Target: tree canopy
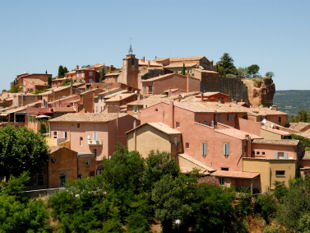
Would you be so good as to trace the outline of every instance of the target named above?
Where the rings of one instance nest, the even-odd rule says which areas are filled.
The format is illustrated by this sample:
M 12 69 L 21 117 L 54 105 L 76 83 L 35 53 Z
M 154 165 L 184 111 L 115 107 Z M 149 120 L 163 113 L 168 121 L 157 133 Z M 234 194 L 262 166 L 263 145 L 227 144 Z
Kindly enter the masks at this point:
M 252 65 L 247 68 L 248 70 L 248 74 L 254 76 L 258 74 L 260 67 L 256 64 L 254 64 Z
M 48 157 L 48 149 L 44 139 L 39 133 L 35 133 L 31 130 L 24 127 L 15 128 L 11 126 L 6 126 L 0 129 L 0 176 L 4 176 L 9 177 L 10 175 L 19 176 L 23 171 L 28 171 L 32 174 L 41 171 L 42 167 L 47 163 Z
M 105 79 L 106 72 L 104 67 L 103 67 L 100 72 L 99 75 L 99 82 L 103 82 Z
M 180 173 L 178 166 L 168 153 L 151 152 L 147 159 L 143 159 L 138 152 L 129 152 L 125 147 L 119 146 L 110 159 L 103 159 L 103 174 L 94 178 L 84 178 L 69 184 L 66 191 L 60 191 L 50 198 L 49 204 L 53 211 L 53 217 L 60 221 L 60 230 L 68 232 L 87 232 L 91 231 L 116 232 L 149 232 L 151 224 L 159 220 L 162 226 L 163 232 L 187 232 L 191 228 L 198 232 L 242 232 L 242 227 L 237 223 L 242 221 L 235 204 L 233 204 L 235 195 L 233 191 L 219 186 L 202 184 L 197 183 L 200 174 L 196 172 L 185 175 Z
M 26 197 L 23 192 L 29 179 L 28 173 L 24 173 L 18 178 L 13 177 L 7 182 L 2 182 L 0 185 L 0 232 L 51 232 L 52 230 L 51 226 L 49 226 L 48 221 L 49 217 L 46 205 L 42 201 L 32 200 Z
M 62 78 L 66 75 L 64 74 L 68 72 L 68 71 L 67 67 L 60 65 L 58 69 L 58 78 Z
M 221 56 L 220 61 L 217 62 L 215 67 L 219 74 L 219 75 L 224 77 L 228 74 L 237 74 L 237 70 L 234 64 L 234 60 L 233 59 L 228 53 L 224 53 L 222 57 Z

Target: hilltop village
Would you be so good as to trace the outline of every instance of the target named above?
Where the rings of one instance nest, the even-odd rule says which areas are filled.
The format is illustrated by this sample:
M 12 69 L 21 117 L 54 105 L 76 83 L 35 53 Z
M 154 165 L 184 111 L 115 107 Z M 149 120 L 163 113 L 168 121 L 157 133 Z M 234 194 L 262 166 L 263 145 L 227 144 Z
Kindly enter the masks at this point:
M 55 188 L 63 186 L 69 179 L 77 179 L 83 175 L 96 176 L 102 172 L 102 158 L 110 158 L 119 142 L 146 157 L 151 150 L 169 153 L 178 164 L 182 173 L 187 173 L 196 168 L 203 177 L 203 182 L 211 182 L 220 185 L 233 186 L 237 189 L 247 187 L 254 193 L 262 193 L 274 189 L 274 181 L 282 181 L 286 183 L 298 173 L 306 176 L 310 170 L 310 156 L 298 140 L 291 139 L 291 134 L 298 134 L 308 137 L 309 124 L 289 124 L 287 114 L 277 110 L 277 106 L 272 105 L 275 86 L 271 78 L 261 78 L 259 82 L 247 79 L 219 77 L 214 68 L 212 61 L 203 56 L 193 57 L 157 58 L 153 60 L 137 59 L 130 48 L 129 54 L 124 57 L 122 68 L 100 64 L 76 68 L 60 77 L 53 78 L 49 73 L 35 74 L 26 73 L 18 75 L 12 83 L 12 88 L 17 89 L 16 93 L 4 92 L 1 95 L 0 121 L 2 126 L 8 125 L 23 126 L 45 135 L 50 155 L 48 166 L 33 178 L 33 188 Z

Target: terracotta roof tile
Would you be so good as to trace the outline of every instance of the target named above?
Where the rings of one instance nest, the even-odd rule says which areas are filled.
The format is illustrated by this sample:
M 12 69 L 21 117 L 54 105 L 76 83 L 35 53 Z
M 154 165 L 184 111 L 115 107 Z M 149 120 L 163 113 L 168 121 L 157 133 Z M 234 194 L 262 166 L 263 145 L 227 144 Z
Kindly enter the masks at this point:
M 49 120 L 51 122 L 90 122 L 88 123 L 95 122 L 108 122 L 124 116 L 128 114 L 120 113 L 122 114 L 114 113 L 69 113 L 62 116 Z
M 298 145 L 299 141 L 300 140 L 287 139 L 275 140 L 259 139 L 255 139 L 254 138 L 253 143 L 260 144 L 266 144 L 279 145 L 283 145 L 294 146 Z

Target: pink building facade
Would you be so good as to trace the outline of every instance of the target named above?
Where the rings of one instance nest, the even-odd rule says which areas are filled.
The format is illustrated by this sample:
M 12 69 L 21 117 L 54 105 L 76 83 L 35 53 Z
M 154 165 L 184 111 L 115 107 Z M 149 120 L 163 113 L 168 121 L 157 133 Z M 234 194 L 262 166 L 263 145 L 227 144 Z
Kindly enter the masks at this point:
M 115 152 L 115 148 L 118 142 L 122 143 L 123 145 L 127 144 L 126 132 L 134 127 L 136 119 L 130 115 L 124 114 L 116 114 L 102 113 L 98 114 L 92 113 L 76 113 L 72 114 L 69 114 L 50 120 L 50 137 L 59 139 L 57 141 L 64 141 L 69 140 L 71 149 L 78 152 L 80 154 L 91 154 L 95 155 L 97 163 L 97 170 L 100 170 L 102 158 L 108 158 Z
M 168 74 L 152 78 L 145 80 L 142 81 L 142 87 L 143 93 L 144 95 L 161 94 L 166 91 L 170 89 L 179 89 L 185 92 L 199 91 L 200 89 L 200 80 L 196 78 L 190 76 L 186 76 L 179 74 L 172 73 Z

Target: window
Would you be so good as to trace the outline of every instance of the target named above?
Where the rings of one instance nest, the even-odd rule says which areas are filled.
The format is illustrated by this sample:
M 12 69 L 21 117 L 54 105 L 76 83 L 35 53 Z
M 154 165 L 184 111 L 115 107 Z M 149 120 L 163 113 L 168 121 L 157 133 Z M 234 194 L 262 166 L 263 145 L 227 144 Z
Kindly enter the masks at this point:
M 202 124 L 207 125 L 207 122 L 205 121 L 202 122 L 204 123 Z
M 57 138 L 57 131 L 54 131 L 54 136 L 52 137 Z
M 158 112 L 158 108 L 155 108 L 155 111 Z
M 93 153 L 96 158 L 97 154 L 97 149 L 94 149 L 93 152 Z
M 231 114 L 231 121 L 234 121 L 234 114 Z
M 265 152 L 262 152 L 262 155 L 265 155 Z
M 64 187 L 64 186 L 66 183 L 66 175 L 63 174 L 59 176 L 59 187 Z
M 147 91 L 147 87 L 145 86 L 142 88 L 144 89 L 144 93 L 148 92 Z
M 189 143 L 184 144 L 186 145 L 186 148 L 189 148 Z
M 281 117 L 279 117 L 278 120 L 279 123 L 281 123 Z
M 136 105 L 134 106 L 133 107 L 133 112 L 136 113 L 138 112 L 138 106 Z
M 224 184 L 225 181 L 223 177 L 219 177 L 219 182 L 221 185 L 225 185 Z
M 83 137 L 80 137 L 80 145 L 82 145 L 83 141 Z
M 152 93 L 153 91 L 153 87 L 151 86 L 153 85 L 149 86 L 149 93 Z
M 180 128 L 180 122 L 176 122 L 176 127 L 179 128 Z
M 221 122 L 221 114 L 218 114 L 218 121 Z
M 202 155 L 205 156 L 207 155 L 207 143 L 202 143 L 201 146 L 202 151 Z
M 97 142 L 98 138 L 97 132 L 93 132 L 93 140 L 96 140 Z
M 255 153 L 258 155 L 260 155 L 260 152 L 258 151 Z
M 92 77 L 93 76 L 93 72 L 89 72 L 89 76 Z
M 255 153 L 256 152 L 252 151 L 252 155 L 255 155 Z
M 223 145 L 223 149 L 224 155 L 225 157 L 229 156 L 229 144 L 228 143 L 224 143 Z
M 221 170 L 224 171 L 229 171 L 229 168 L 226 167 L 222 167 Z
M 77 126 L 77 128 L 80 128 L 80 123 L 78 123 Z
M 90 167 L 90 159 L 86 159 L 85 164 L 85 165 L 87 168 Z
M 275 152 L 275 159 L 287 159 L 287 152 Z
M 226 120 L 229 121 L 229 114 L 226 114 Z
M 276 170 L 276 176 L 281 177 L 285 177 L 285 170 Z
M 64 138 L 67 139 L 67 131 L 65 131 L 64 134 Z

